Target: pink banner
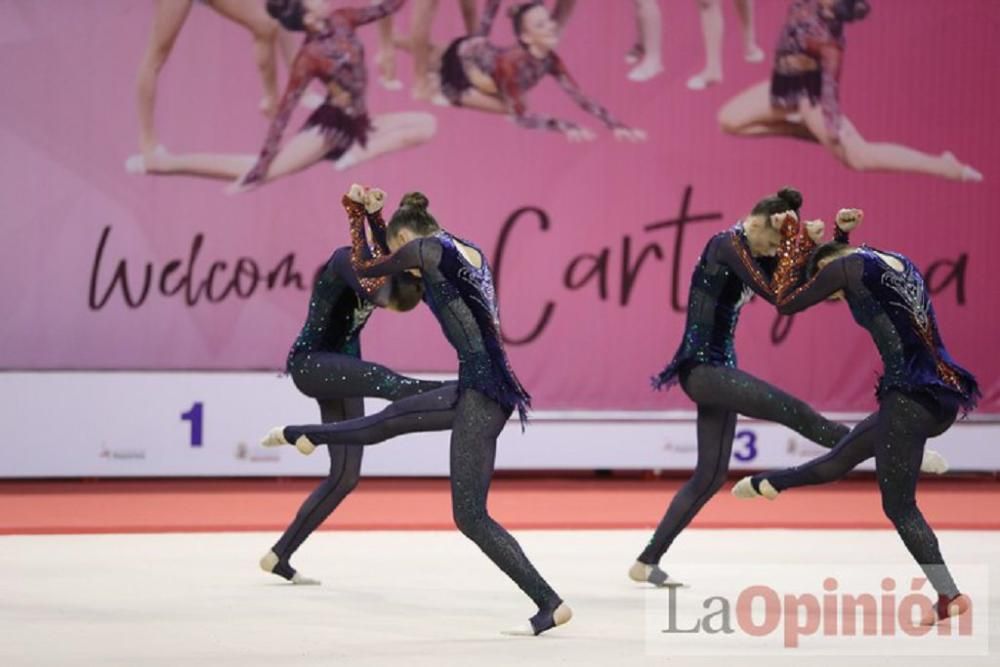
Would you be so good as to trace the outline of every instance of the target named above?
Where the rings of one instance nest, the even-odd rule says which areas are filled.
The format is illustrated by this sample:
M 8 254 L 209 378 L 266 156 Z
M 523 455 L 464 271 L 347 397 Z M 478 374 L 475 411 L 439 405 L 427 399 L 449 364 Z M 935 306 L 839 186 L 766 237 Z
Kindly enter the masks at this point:
M 513 365 L 541 408 L 660 409 L 689 405 L 681 392 L 653 393 L 648 380 L 672 357 L 681 337 L 691 269 L 707 239 L 745 214 L 757 199 L 788 183 L 803 190 L 806 216 L 831 220 L 840 206 L 862 207 L 867 218 L 854 239 L 908 254 L 926 272 L 944 338 L 956 359 L 978 375 L 985 392 L 984 411 L 1000 411 L 1000 356 L 992 352 L 1000 318 L 992 267 L 1000 233 L 993 217 L 1000 208 L 1000 132 L 995 127 L 1000 81 L 995 0 L 871 0 L 871 14 L 846 26 L 838 97 L 853 151 L 843 160 L 817 142 L 776 135 L 763 123 L 754 137 L 739 122 L 768 110 L 766 88 L 789 1 L 759 0 L 754 4 L 756 37 L 767 57 L 760 63 L 745 61 L 740 23 L 731 3 L 724 1 L 723 80 L 700 91 L 685 85 L 706 58 L 697 2 L 662 2 L 663 73 L 643 82 L 630 81 L 624 56 L 636 39 L 636 2 L 580 2 L 562 30 L 557 53 L 582 90 L 627 124 L 649 134 L 646 143 L 619 141 L 547 76 L 525 99 L 531 112 L 572 120 L 597 134 L 593 142 L 573 143 L 556 131 L 520 127 L 502 115 L 417 101 L 411 95 L 411 57 L 402 49 L 396 54 L 404 90 L 386 91 L 375 75 L 377 26 L 359 26 L 368 61 L 367 106 L 378 130 L 382 114 L 414 111 L 422 124 L 411 146 L 338 171 L 329 160 L 249 192 L 226 195 L 227 181 L 125 173 L 124 162 L 138 151 L 137 71 L 152 34 L 154 3 L 131 0 L 8 0 L 0 4 L 0 70 L 5 90 L 0 112 L 0 188 L 4 225 L 0 367 L 11 369 L 279 369 L 304 317 L 313 273 L 348 236 L 338 199 L 352 181 L 381 186 L 395 203 L 405 190 L 423 190 L 442 225 L 488 250 L 498 277 L 502 317 Z M 252 37 L 208 3 L 193 3 L 157 81 L 156 137 L 172 153 L 257 154 L 267 133 Z M 880 364 L 871 341 L 842 305 L 820 306 L 785 322 L 759 299 L 744 309 L 737 337 L 741 366 L 825 409 L 869 409 Z M 451 371 L 457 364 L 431 315 L 422 308 L 412 314 L 377 313 L 362 337 L 365 357 L 402 370 Z M 464 31 L 456 3 L 442 2 L 432 28 L 434 41 L 443 47 Z M 515 43 L 510 21 L 501 12 L 488 39 L 504 47 Z M 397 35 L 408 35 L 413 7 L 405 6 L 394 19 Z M 808 134 L 808 121 L 791 115 L 782 126 L 787 134 Z M 292 140 L 311 109 L 299 107 L 284 137 Z M 279 57 L 279 82 L 288 75 Z

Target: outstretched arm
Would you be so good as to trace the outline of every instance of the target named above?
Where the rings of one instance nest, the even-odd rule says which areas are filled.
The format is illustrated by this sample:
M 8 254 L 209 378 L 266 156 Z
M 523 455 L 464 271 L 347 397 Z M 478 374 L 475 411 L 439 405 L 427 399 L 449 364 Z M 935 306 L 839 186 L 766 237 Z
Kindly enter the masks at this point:
M 375 278 L 389 276 L 415 269 L 423 272 L 438 265 L 440 261 L 442 249 L 440 242 L 436 239 L 424 237 L 411 241 L 391 255 L 378 260 L 372 259 L 358 261 L 357 256 L 353 257 L 358 275 L 364 278 Z
M 717 260 L 728 267 L 748 286 L 758 295 L 770 303 L 774 305 L 776 298 L 771 286 L 771 281 L 751 253 L 745 242 L 737 232 L 730 232 L 719 237 L 713 242 L 718 245 L 715 249 Z
M 359 26 L 385 18 L 399 10 L 402 6 L 405 0 L 383 0 L 380 3 L 366 7 L 356 8 L 348 8 L 336 10 L 333 14 L 341 16 L 349 23 L 353 26 Z
M 270 166 L 279 150 L 282 135 L 299 100 L 318 70 L 319 65 L 325 60 L 319 52 L 315 42 L 307 41 L 296 55 L 291 67 L 290 77 L 276 114 L 271 124 L 262 149 L 256 162 L 241 180 L 241 185 L 249 186 L 265 179 Z
M 497 64 L 495 75 L 499 91 L 503 101 L 514 120 L 519 126 L 529 129 L 545 129 L 565 133 L 581 129 L 578 125 L 572 122 L 552 117 L 529 113 L 523 97 L 523 92 L 518 79 L 516 58 L 502 56 Z
M 847 286 L 847 270 L 849 261 L 856 261 L 853 256 L 848 255 L 831 261 L 812 278 L 779 300 L 777 306 L 780 313 L 784 315 L 789 315 L 799 312 L 824 300 Z
M 552 73 L 560 86 L 579 107 L 597 118 L 611 130 L 620 129 L 627 129 L 627 126 L 614 117 L 607 109 L 583 93 L 560 59 L 556 58 Z

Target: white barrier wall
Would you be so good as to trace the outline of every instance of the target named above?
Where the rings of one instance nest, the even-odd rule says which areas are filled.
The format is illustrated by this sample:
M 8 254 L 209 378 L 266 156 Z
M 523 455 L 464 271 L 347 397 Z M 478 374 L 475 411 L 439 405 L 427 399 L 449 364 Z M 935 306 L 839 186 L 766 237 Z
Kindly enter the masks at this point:
M 327 460 L 322 448 L 307 458 L 292 448 L 262 449 L 257 442 L 271 426 L 286 423 L 313 423 L 319 419 L 315 403 L 296 392 L 289 378 L 272 373 L 124 372 L 0 372 L 0 415 L 4 444 L 0 464 L 0 477 L 306 476 L 323 474 Z M 538 410 L 523 435 L 515 421 L 502 433 L 497 468 L 510 470 L 691 469 L 696 459 L 693 413 L 641 412 L 549 412 Z M 448 460 L 448 432 L 409 435 L 367 450 L 363 470 L 366 475 L 409 476 L 446 475 Z M 787 429 L 772 424 L 740 420 L 731 467 L 761 469 L 798 464 L 822 451 Z M 953 470 L 1000 471 L 1000 448 L 994 445 L 1000 430 L 998 416 L 975 416 L 959 423 L 932 445 L 946 455 Z M 851 424 L 863 415 L 830 415 Z M 370 401 L 368 412 L 378 410 L 383 401 Z

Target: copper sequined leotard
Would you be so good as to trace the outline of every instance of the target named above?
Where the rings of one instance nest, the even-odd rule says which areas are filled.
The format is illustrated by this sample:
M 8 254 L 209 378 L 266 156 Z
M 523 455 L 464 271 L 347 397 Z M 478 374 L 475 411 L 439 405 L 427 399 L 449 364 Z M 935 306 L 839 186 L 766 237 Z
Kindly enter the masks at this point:
M 551 75 L 576 104 L 597 118 L 610 129 L 626 127 L 604 107 L 584 94 L 556 53 L 551 51 L 544 58 L 537 58 L 521 45 L 500 48 L 486 40 L 499 5 L 499 0 L 487 0 L 479 28 L 473 35 L 456 39 L 443 54 L 441 69 L 441 92 L 453 104 L 460 106 L 463 93 L 473 86 L 466 73 L 469 68 L 474 68 L 492 79 L 498 94 L 519 126 L 532 129 L 546 129 L 563 132 L 580 127 L 575 122 L 529 113 L 523 97 L 546 76 Z
M 868 13 L 868 4 L 863 0 L 838 0 L 829 8 L 822 0 L 792 0 L 775 51 L 775 58 L 770 91 L 771 106 L 793 112 L 798 112 L 801 99 L 806 99 L 821 106 L 828 132 L 835 138 L 840 135 L 841 117 L 839 102 L 839 81 L 845 45 L 843 31 L 844 23 L 861 19 Z
M 356 33 L 357 27 L 388 16 L 400 8 L 405 0 L 384 0 L 377 5 L 361 8 L 346 8 L 335 10 L 326 21 L 323 31 L 310 33 L 292 62 L 289 81 L 257 161 L 242 181 L 249 186 L 264 178 L 279 149 L 282 135 L 298 102 L 313 79 L 320 79 L 330 90 L 326 101 L 312 112 L 303 129 L 318 127 L 329 145 L 328 159 L 337 160 L 356 142 L 364 146 L 371 126 L 366 103 L 367 75 L 363 45 Z

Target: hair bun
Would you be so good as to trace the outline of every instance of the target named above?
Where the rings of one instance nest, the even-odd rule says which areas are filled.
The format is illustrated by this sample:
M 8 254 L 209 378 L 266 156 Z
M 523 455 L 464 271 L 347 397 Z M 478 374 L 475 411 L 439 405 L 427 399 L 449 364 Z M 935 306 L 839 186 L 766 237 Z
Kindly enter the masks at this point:
M 422 192 L 411 192 L 404 195 L 400 205 L 403 207 L 408 207 L 419 210 L 426 211 L 429 205 L 429 200 Z
M 780 190 L 777 194 L 778 198 L 785 202 L 791 209 L 796 210 L 801 208 L 803 201 L 802 195 L 796 188 L 786 187 Z

